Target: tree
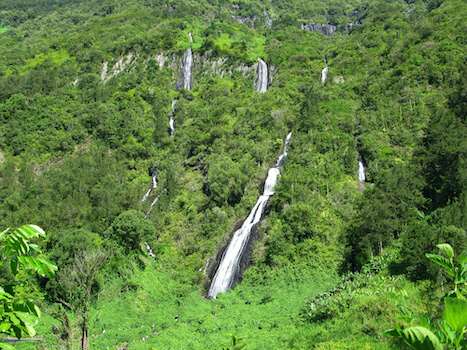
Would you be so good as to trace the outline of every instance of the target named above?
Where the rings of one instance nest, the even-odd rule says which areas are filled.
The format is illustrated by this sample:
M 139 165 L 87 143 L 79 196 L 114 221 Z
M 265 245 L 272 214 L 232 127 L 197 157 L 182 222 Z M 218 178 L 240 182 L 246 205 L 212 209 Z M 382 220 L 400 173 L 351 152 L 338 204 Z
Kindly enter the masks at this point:
M 114 240 L 123 247 L 125 252 L 128 253 L 139 248 L 143 238 L 155 234 L 155 228 L 151 221 L 145 220 L 144 213 L 134 210 L 129 210 L 119 215 L 105 232 L 106 236 Z
M 9 262 L 12 275 L 16 277 L 21 267 L 27 270 L 34 271 L 39 274 L 54 278 L 57 268 L 52 262 L 34 255 L 42 253 L 37 245 L 30 242 L 32 238 L 45 237 L 45 233 L 40 227 L 33 225 L 26 225 L 19 228 L 8 228 L 0 234 L 0 268 L 3 267 L 5 262 Z M 34 304 L 33 300 L 15 300 L 15 288 L 27 282 L 14 280 L 4 285 L 0 286 L 0 332 L 7 335 L 12 335 L 19 339 L 25 334 L 33 337 L 36 333 L 34 328 L 37 324 L 41 314 L 39 308 Z M 0 342 L 0 349 L 14 349 L 14 346 L 6 343 Z
M 73 265 L 61 271 L 58 275 L 58 281 L 62 288 L 62 295 L 59 299 L 60 303 L 73 311 L 79 320 L 79 325 L 81 333 L 81 349 L 86 350 L 89 348 L 89 341 L 87 333 L 88 325 L 88 315 L 93 294 L 92 292 L 96 287 L 97 280 L 99 271 L 103 265 L 109 258 L 109 254 L 102 250 L 88 251 L 84 250 L 76 254 Z

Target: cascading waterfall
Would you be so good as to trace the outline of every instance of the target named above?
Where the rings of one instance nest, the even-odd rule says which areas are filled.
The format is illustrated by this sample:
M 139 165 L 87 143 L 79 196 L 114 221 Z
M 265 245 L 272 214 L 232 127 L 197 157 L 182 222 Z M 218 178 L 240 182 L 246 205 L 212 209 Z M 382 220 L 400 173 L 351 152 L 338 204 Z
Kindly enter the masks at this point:
M 268 87 L 268 68 L 266 63 L 260 58 L 258 58 L 259 63 L 256 72 L 255 81 L 255 85 L 254 83 L 256 90 L 260 93 L 264 93 L 267 91 Z
M 324 83 L 326 81 L 328 72 L 329 71 L 329 67 L 326 67 L 322 69 L 321 76 L 321 83 Z
M 156 257 L 152 249 L 148 243 L 146 242 L 144 242 L 146 249 L 148 253 L 152 258 L 156 260 Z
M 193 37 L 191 32 L 188 33 L 190 39 L 190 43 L 193 43 Z
M 191 47 L 189 47 L 183 56 L 182 60 L 182 64 L 180 68 L 179 79 L 176 85 L 176 90 L 179 90 L 183 88 L 187 90 L 192 90 L 192 77 L 193 61 L 193 57 Z
M 171 104 L 171 115 L 169 120 L 170 132 L 170 137 L 173 137 L 174 129 L 174 114 L 175 110 L 174 110 L 177 100 L 173 100 Z
M 363 161 L 361 155 L 359 155 L 358 166 L 358 175 L 359 179 L 363 184 L 366 180 L 365 169 Z
M 162 194 L 166 192 L 167 191 L 167 187 L 165 188 L 164 188 L 160 194 L 154 199 L 150 206 L 150 208 L 148 212 L 146 213 L 145 218 L 147 219 L 149 216 L 151 212 L 153 207 L 158 201 Z
M 269 169 L 267 178 L 265 182 L 263 194 L 258 199 L 254 207 L 240 229 L 235 232 L 228 246 L 223 255 L 213 279 L 208 294 L 209 297 L 216 298 L 217 294 L 226 292 L 233 284 L 235 276 L 238 270 L 240 261 L 245 247 L 248 241 L 253 226 L 259 222 L 269 199 L 274 193 L 274 186 L 276 185 L 278 176 L 280 176 L 280 168 L 284 164 L 287 154 L 286 148 L 290 140 L 292 134 L 290 132 L 286 138 L 282 152 L 277 160 L 275 167 Z
M 151 177 L 152 175 L 152 185 L 148 190 L 147 192 L 143 197 L 141 201 L 141 203 L 146 201 L 149 196 L 149 195 L 152 191 L 152 190 L 156 189 L 158 184 L 157 183 L 157 171 L 153 171 Z

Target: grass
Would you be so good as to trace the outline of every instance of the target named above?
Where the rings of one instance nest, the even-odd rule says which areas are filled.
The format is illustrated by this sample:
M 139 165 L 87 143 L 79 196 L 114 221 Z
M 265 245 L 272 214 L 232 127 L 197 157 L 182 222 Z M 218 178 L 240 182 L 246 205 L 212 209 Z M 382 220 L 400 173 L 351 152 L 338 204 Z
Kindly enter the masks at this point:
M 44 63 L 44 62 L 49 61 L 52 63 L 52 67 L 57 67 L 65 61 L 72 59 L 68 52 L 63 50 L 59 51 L 50 51 L 46 53 L 41 53 L 34 56 L 35 57 L 26 61 L 25 65 L 18 67 L 18 71 L 20 75 L 25 75 L 29 73 L 37 66 Z

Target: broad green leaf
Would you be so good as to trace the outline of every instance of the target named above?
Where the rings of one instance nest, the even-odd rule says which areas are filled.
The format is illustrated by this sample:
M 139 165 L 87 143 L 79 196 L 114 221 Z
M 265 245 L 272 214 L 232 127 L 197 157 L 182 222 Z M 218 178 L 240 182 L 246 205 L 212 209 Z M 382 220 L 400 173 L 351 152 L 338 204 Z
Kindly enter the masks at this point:
M 466 282 L 467 280 L 467 272 L 462 269 L 461 267 L 457 267 L 456 270 L 455 279 L 455 283 L 457 284 L 461 284 Z
M 452 328 L 443 320 L 439 320 L 438 323 L 440 329 L 448 339 L 452 342 L 455 340 L 456 336 L 456 332 L 452 330 Z
M 457 259 L 458 259 L 459 263 L 467 263 L 467 250 L 464 251 L 459 255 Z
M 24 326 L 29 336 L 34 336 L 36 333 L 35 329 L 29 324 L 25 323 Z
M 26 225 L 22 227 L 24 229 L 30 232 L 33 232 L 34 234 L 34 236 L 40 236 L 38 235 L 45 236 L 45 233 L 43 229 L 36 225 L 30 224 L 31 225 Z
M 21 228 L 18 228 L 14 231 L 17 231 L 15 232 L 21 236 L 21 238 L 28 240 L 32 237 L 30 234 Z
M 16 337 L 19 339 L 22 337 L 22 333 L 23 327 L 18 326 L 14 325 L 13 324 L 12 328 L 14 332 Z
M 11 270 L 13 274 L 13 275 L 17 275 L 18 271 L 18 260 L 13 257 L 10 261 Z
M 456 298 L 448 297 L 444 298 L 445 302 L 445 309 L 443 313 L 443 318 L 456 333 L 460 331 L 467 326 L 467 301 Z
M 4 332 L 8 330 L 11 326 L 11 323 L 7 322 L 4 322 L 0 324 L 0 332 Z
M 30 268 L 34 269 L 38 271 L 41 270 L 41 269 L 37 262 L 35 258 L 28 256 L 27 257 L 26 255 L 25 260 Z
M 0 349 L 9 350 L 14 350 L 16 349 L 13 345 L 8 343 L 0 342 Z
M 45 234 L 44 230 L 39 227 L 40 226 L 34 225 L 25 225 L 27 226 L 23 226 L 23 228 L 27 227 L 25 228 L 32 230 L 36 232 L 36 235 L 45 236 Z
M 437 247 L 441 250 L 446 253 L 446 254 L 451 260 L 454 256 L 454 252 L 453 249 L 450 244 L 446 243 L 442 244 L 438 244 Z
M 20 324 L 20 320 L 18 319 L 14 313 L 8 313 L 8 315 L 10 319 L 11 320 L 13 325 L 18 325 Z
M 414 314 L 412 310 L 404 305 L 396 303 L 396 306 L 399 310 L 405 317 L 398 317 L 398 319 L 407 320 L 405 321 L 409 322 L 413 321 L 414 317 Z
M 17 256 L 18 261 L 23 265 L 23 267 L 27 269 L 28 267 L 27 261 L 26 260 L 24 256 Z
M 35 325 L 38 321 L 38 318 L 32 314 L 31 314 L 27 312 L 16 312 L 16 316 L 25 324 Z
M 452 270 L 454 266 L 452 264 L 449 260 L 442 256 L 435 254 L 428 254 L 427 252 L 426 257 L 438 264 L 446 268 L 447 269 L 447 273 L 454 277 L 454 274 Z
M 401 336 L 397 330 L 396 329 L 392 329 L 390 330 L 384 331 L 382 334 L 386 336 L 390 336 L 400 338 L 398 337 L 402 337 Z
M 402 337 L 407 344 L 414 349 L 419 350 L 444 350 L 439 340 L 434 333 L 427 329 L 423 327 L 410 327 L 402 331 Z
M 41 251 L 39 247 L 37 246 L 39 245 L 33 244 L 29 244 L 29 247 L 35 251 L 39 253 L 41 253 Z
M 41 317 L 41 312 L 38 306 L 34 304 L 33 307 L 35 311 L 36 316 L 39 318 Z

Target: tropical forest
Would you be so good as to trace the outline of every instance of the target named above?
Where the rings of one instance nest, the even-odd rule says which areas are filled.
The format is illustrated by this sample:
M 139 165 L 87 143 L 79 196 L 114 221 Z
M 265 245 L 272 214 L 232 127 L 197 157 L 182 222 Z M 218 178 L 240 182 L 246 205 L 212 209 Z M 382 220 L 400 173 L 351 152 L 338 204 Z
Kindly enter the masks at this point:
M 467 1 L 455 0 L 0 0 L 0 349 L 134 350 L 189 349 L 443 350 L 467 348 Z

